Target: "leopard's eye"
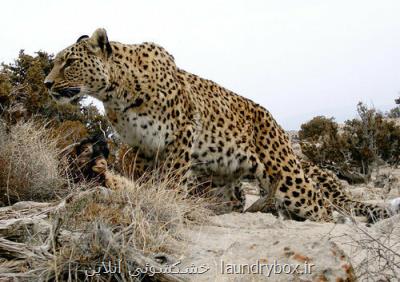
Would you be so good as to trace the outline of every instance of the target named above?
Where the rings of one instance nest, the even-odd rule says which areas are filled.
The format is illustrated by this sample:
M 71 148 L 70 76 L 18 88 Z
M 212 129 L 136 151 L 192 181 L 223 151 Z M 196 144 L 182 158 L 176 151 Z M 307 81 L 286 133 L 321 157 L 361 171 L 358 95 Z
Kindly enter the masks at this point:
M 79 59 L 75 58 L 68 58 L 65 62 L 64 67 L 68 67 L 69 66 L 74 62 Z

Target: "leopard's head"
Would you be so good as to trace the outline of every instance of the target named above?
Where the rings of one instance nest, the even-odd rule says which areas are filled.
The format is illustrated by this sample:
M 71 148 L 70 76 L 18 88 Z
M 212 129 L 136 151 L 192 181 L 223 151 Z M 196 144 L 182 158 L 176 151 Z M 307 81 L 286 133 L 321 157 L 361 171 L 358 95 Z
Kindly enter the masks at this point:
M 50 94 L 57 102 L 66 103 L 77 100 L 84 95 L 88 95 L 103 100 L 105 95 L 105 90 L 110 86 L 109 65 L 108 61 L 112 53 L 112 48 L 108 39 L 105 29 L 97 29 L 91 37 L 85 35 L 80 37 L 76 43 L 59 52 L 54 59 L 54 65 L 51 71 L 45 79 L 44 83 L 48 89 Z

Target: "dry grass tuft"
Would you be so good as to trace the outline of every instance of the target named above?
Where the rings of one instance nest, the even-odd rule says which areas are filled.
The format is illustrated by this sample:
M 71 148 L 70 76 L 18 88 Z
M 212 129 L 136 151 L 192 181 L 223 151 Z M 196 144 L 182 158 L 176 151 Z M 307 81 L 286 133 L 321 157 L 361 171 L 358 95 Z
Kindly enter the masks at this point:
M 134 248 L 144 253 L 151 253 L 162 252 L 171 253 L 179 246 L 181 228 L 194 222 L 199 223 L 205 220 L 210 212 L 205 206 L 205 201 L 199 198 L 190 198 L 180 193 L 179 181 L 173 174 L 161 176 L 157 173 L 152 173 L 143 178 L 147 180 L 131 181 L 122 177 L 118 178 L 123 184 L 122 189 L 112 190 L 97 187 L 96 193 L 91 196 L 74 200 L 68 205 L 64 221 L 66 225 L 75 229 L 92 228 L 96 225 L 108 226 L 118 233 L 126 227 L 125 236 L 131 240 Z
M 43 124 L 36 123 L 32 121 L 23 123 L 18 123 L 7 130 L 4 124 L 0 122 L 0 159 L 0 197 L 0 201 L 4 204 L 10 204 L 22 200 L 28 200 L 45 201 L 54 198 L 57 194 L 61 192 L 65 181 L 59 171 L 58 149 L 56 147 L 56 140 L 50 137 L 50 134 Z

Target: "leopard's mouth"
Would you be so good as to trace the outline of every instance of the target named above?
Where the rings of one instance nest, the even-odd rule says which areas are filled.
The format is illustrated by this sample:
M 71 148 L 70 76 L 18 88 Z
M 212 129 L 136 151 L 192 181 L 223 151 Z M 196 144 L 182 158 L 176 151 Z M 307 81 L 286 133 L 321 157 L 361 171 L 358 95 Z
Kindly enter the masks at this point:
M 51 91 L 51 95 L 57 99 L 62 98 L 60 97 L 71 98 L 80 93 L 81 90 L 80 87 L 68 87 L 70 88 L 66 88 L 54 90 Z
M 68 87 L 70 88 L 66 88 L 54 90 L 49 91 L 51 96 L 57 101 L 65 100 L 66 99 L 70 101 L 74 101 L 78 100 L 81 92 L 81 88 L 79 87 Z

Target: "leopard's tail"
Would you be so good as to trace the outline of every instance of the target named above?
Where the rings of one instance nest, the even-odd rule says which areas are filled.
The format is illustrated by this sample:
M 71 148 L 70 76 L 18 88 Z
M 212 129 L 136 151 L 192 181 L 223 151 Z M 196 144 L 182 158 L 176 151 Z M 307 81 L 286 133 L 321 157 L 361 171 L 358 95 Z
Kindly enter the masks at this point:
M 345 199 L 342 203 L 343 208 L 347 211 L 351 211 L 355 216 L 363 216 L 367 217 L 369 223 L 377 222 L 377 221 L 391 217 L 394 213 L 394 210 L 390 207 L 386 207 L 379 205 L 368 203 L 356 201 L 349 199 Z
M 374 222 L 391 217 L 392 216 L 400 211 L 400 198 L 393 199 L 388 207 L 354 200 L 352 198 L 345 190 L 340 181 L 333 172 L 319 167 L 306 161 L 302 161 L 302 166 L 307 176 L 313 180 L 320 188 L 322 194 L 327 201 L 333 204 L 333 209 L 341 213 L 350 214 L 350 213 L 356 216 L 364 216 L 368 218 L 368 222 Z

